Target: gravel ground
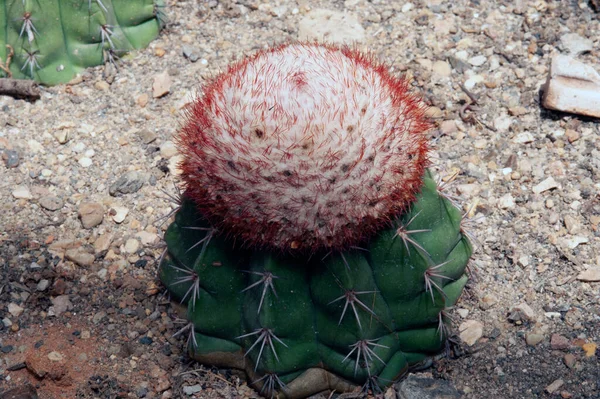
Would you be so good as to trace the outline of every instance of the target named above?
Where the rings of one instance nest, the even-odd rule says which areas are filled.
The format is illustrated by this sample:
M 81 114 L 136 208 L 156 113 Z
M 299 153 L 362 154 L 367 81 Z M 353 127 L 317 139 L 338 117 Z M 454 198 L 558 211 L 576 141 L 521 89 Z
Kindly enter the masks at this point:
M 352 40 L 412 79 L 413 87 L 423 95 L 438 126 L 433 132 L 435 172 L 456 178 L 452 189 L 463 198 L 478 249 L 470 266 L 472 279 L 453 313 L 456 336 L 448 355 L 418 376 L 448 387 L 447 397 L 482 398 L 600 398 L 600 182 L 600 132 L 596 120 L 543 110 L 538 97 L 553 54 L 586 52 L 576 57 L 600 70 L 600 26 L 595 1 L 489 0 L 453 1 L 337 0 L 248 0 L 170 1 L 168 27 L 149 48 L 125 57 L 117 70 L 97 67 L 69 84 L 44 89 L 41 99 L 33 103 L 0 96 L 0 366 L 0 390 L 31 382 L 41 398 L 222 398 L 259 397 L 236 373 L 194 365 L 182 352 L 183 342 L 172 336 L 181 323 L 155 277 L 165 216 L 174 206 L 163 192 L 173 194 L 178 156 L 172 142 L 185 104 L 198 92 L 204 80 L 225 68 L 230 61 L 273 43 L 320 34 L 330 41 Z M 388 390 L 386 398 L 396 398 L 395 390 Z M 469 93 L 478 99 L 471 107 Z

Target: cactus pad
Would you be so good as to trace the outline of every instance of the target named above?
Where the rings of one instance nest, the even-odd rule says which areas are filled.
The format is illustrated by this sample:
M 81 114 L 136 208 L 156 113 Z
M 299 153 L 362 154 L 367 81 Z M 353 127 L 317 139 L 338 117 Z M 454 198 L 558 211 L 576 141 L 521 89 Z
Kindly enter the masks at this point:
M 162 0 L 5 0 L 0 8 L 0 57 L 5 63 L 10 52 L 8 45 L 15 51 L 10 68 L 13 78 L 24 79 L 33 79 L 49 85 L 67 82 L 85 68 L 111 62 L 127 51 L 144 47 L 157 36 L 164 22 L 163 4 Z
M 245 370 L 249 379 L 264 395 L 300 398 L 325 390 L 347 391 L 361 385 L 365 390 L 377 391 L 389 385 L 407 371 L 443 349 L 448 335 L 446 310 L 455 304 L 467 280 L 465 269 L 473 248 L 461 228 L 462 214 L 441 192 L 428 171 L 412 206 L 369 240 L 349 250 L 314 253 L 310 257 L 273 251 L 243 249 L 227 236 L 219 235 L 185 195 L 174 221 L 169 227 L 165 236 L 168 247 L 160 263 L 160 277 L 174 299 L 185 306 L 189 323 L 178 333 L 186 336 L 189 355 L 202 363 Z

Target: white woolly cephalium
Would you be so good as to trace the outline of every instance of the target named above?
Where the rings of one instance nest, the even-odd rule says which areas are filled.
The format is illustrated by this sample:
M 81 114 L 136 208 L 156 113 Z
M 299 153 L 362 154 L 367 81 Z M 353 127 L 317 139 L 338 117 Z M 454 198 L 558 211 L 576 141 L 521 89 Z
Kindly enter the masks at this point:
M 184 159 L 182 167 L 186 193 L 218 229 L 251 245 L 283 249 L 337 249 L 356 244 L 408 206 L 419 189 L 427 162 L 427 146 L 424 132 L 429 129 L 420 101 L 410 93 L 406 82 L 390 74 L 387 68 L 355 50 L 311 43 L 293 43 L 262 51 L 233 65 L 204 88 L 203 96 L 192 104 L 178 140 Z

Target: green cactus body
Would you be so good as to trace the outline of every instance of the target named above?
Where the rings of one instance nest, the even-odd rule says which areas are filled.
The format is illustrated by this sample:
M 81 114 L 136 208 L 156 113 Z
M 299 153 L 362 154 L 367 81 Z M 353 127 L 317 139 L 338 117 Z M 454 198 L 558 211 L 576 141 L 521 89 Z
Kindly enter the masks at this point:
M 415 366 L 444 349 L 448 331 L 445 310 L 454 305 L 467 281 L 465 268 L 473 250 L 461 227 L 462 214 L 439 190 L 428 171 L 422 188 L 411 208 L 395 220 L 393 226 L 382 230 L 358 248 L 340 252 L 316 253 L 311 256 L 287 255 L 278 250 L 243 249 L 227 238 L 217 234 L 185 196 L 180 209 L 165 236 L 168 249 L 160 265 L 160 277 L 174 299 L 186 306 L 190 324 L 181 331 L 188 334 L 188 348 L 190 356 L 206 364 L 243 369 L 263 394 L 290 397 L 303 397 L 327 389 L 343 391 L 362 385 L 373 390 L 384 388 Z
M 164 22 L 163 5 L 162 0 L 5 0 L 0 8 L 0 57 L 5 63 L 9 52 L 8 44 L 15 50 L 10 67 L 13 79 L 34 79 L 42 83 L 50 85 L 67 82 L 86 68 L 113 61 L 117 57 L 128 51 L 145 47 L 152 40 L 156 38 Z

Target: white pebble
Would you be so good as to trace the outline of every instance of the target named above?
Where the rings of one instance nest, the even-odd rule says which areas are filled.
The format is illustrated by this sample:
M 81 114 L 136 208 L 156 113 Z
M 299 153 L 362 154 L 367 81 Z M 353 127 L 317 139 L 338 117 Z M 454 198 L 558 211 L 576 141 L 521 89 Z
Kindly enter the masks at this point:
M 90 158 L 86 157 L 82 157 L 78 162 L 81 166 L 86 168 L 92 165 L 92 161 Z

